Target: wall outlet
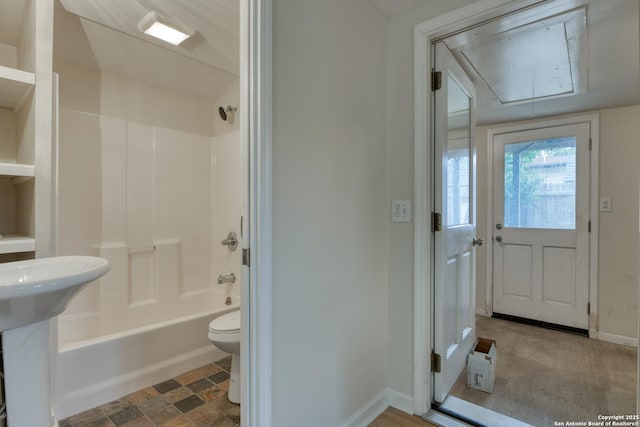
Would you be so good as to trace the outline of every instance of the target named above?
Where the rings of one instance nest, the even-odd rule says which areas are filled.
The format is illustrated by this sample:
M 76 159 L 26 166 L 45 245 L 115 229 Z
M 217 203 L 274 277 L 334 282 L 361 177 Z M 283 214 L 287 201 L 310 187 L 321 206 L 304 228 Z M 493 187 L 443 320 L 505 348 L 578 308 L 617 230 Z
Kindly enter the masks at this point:
M 600 212 L 612 212 L 611 197 L 609 196 L 605 196 L 607 197 L 601 197 L 600 199 L 599 208 Z
M 392 203 L 392 222 L 396 222 L 407 223 L 411 222 L 411 200 L 393 200 Z

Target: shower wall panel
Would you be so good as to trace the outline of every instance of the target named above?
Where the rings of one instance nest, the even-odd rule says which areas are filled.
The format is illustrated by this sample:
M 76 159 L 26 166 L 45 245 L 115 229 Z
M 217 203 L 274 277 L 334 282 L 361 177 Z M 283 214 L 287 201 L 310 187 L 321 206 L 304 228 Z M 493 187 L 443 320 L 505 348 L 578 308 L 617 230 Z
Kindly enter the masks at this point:
M 180 285 L 181 297 L 205 291 L 211 287 L 211 220 L 212 216 L 211 197 L 212 138 L 167 129 L 155 128 L 154 142 L 155 158 L 154 187 L 153 185 L 154 201 L 153 210 L 154 225 L 153 238 L 166 239 L 180 237 L 180 266 L 181 276 Z
M 237 132 L 216 138 L 121 119 L 62 109 L 60 120 L 59 232 L 58 255 L 89 254 L 103 256 L 111 261 L 111 271 L 99 281 L 99 285 L 86 287 L 72 302 L 60 318 L 60 335 L 61 347 L 112 334 L 207 311 L 229 295 L 239 296 L 239 283 L 220 285 L 216 283 L 218 274 L 240 273 L 239 251 L 232 253 L 219 243 L 231 228 L 240 235 L 239 153 Z
M 241 178 L 244 174 L 242 167 L 239 131 L 235 131 L 213 138 L 212 194 L 211 203 L 212 208 L 211 225 L 213 236 L 212 259 L 216 260 L 213 271 L 214 279 L 220 274 L 224 275 L 234 273 L 238 276 L 241 270 L 241 246 L 235 251 L 231 251 L 225 246 L 218 243 L 226 238 L 229 231 L 234 231 L 242 243 L 244 238 L 243 233 L 247 228 L 247 220 L 245 210 L 242 204 L 241 196 L 244 192 Z M 235 288 L 239 289 L 239 284 L 233 285 L 225 284 L 220 286 L 228 293 Z

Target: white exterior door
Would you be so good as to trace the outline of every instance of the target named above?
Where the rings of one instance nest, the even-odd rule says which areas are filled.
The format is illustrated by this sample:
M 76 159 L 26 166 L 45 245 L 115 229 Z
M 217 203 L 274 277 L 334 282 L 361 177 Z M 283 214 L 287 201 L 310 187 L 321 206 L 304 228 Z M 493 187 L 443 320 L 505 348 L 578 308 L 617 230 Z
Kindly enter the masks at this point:
M 441 88 L 435 91 L 434 123 L 435 135 L 435 192 L 434 209 L 438 216 L 434 217 L 434 237 L 435 245 L 434 268 L 434 351 L 439 367 L 434 373 L 434 400 L 442 403 L 465 366 L 467 357 L 475 341 L 475 205 L 475 150 L 474 146 L 475 110 L 475 90 L 471 82 L 443 43 L 437 43 L 436 47 L 436 68 L 440 73 Z
M 493 312 L 581 329 L 588 330 L 589 272 L 589 150 L 590 126 L 586 123 L 552 127 L 494 135 L 494 158 L 493 257 L 494 287 Z

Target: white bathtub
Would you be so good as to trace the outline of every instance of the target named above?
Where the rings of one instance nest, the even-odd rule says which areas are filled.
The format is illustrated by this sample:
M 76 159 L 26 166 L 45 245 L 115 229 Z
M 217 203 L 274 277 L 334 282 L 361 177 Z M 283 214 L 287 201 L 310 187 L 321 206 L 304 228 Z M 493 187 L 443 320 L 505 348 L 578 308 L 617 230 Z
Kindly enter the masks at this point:
M 121 397 L 138 390 L 174 377 L 182 373 L 223 358 L 226 354 L 212 345 L 207 336 L 209 322 L 216 317 L 238 308 L 238 303 L 208 312 L 148 326 L 83 342 L 71 343 L 60 351 L 56 362 L 54 384 L 54 407 L 56 418 L 61 419 Z

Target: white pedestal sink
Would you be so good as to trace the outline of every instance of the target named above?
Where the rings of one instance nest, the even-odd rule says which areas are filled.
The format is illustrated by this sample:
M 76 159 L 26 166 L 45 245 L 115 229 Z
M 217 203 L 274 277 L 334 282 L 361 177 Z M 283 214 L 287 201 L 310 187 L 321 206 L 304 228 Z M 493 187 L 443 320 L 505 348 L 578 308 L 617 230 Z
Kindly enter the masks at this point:
M 84 256 L 69 256 L 38 259 L 0 264 L 0 332 L 2 332 L 6 403 L 8 425 L 14 427 L 51 427 L 55 421 L 52 416 L 51 410 L 50 363 L 50 342 L 49 319 L 63 312 L 69 301 L 83 286 L 105 274 L 109 268 L 109 262 L 103 258 Z

